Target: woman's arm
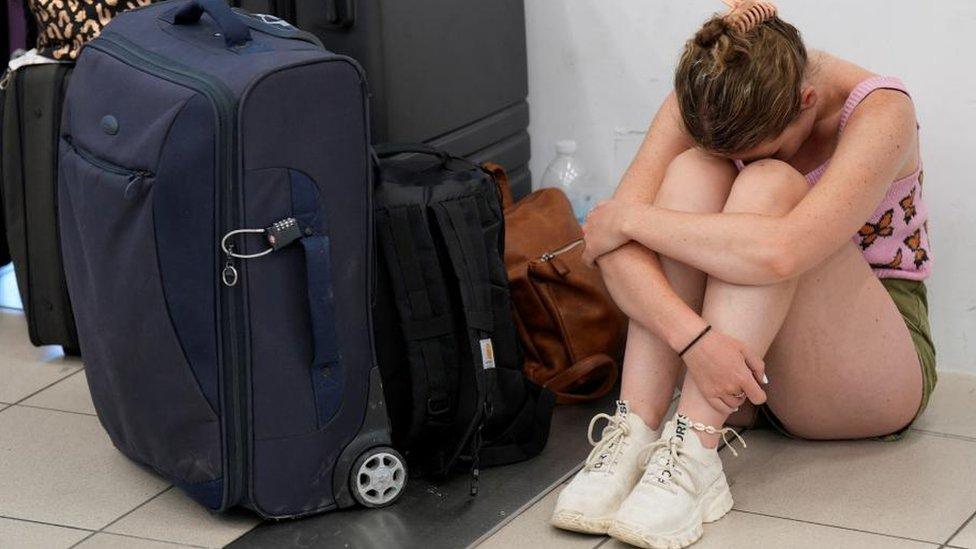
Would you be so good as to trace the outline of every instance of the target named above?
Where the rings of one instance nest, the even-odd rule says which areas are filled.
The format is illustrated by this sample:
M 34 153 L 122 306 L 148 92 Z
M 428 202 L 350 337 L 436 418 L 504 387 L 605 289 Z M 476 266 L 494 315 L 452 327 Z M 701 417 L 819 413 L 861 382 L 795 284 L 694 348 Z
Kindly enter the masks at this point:
M 820 181 L 789 214 L 779 217 L 740 213 L 697 214 L 667 210 L 645 204 L 622 206 L 620 210 L 604 213 L 619 219 L 619 230 L 624 238 L 632 239 L 653 250 L 693 266 L 726 281 L 742 284 L 768 284 L 797 276 L 821 262 L 851 238 L 874 211 L 890 184 L 914 155 L 917 136 L 914 108 L 908 97 L 897 91 L 881 90 L 870 95 L 855 112 L 845 129 L 828 169 Z
M 680 349 L 704 328 L 705 322 L 672 289 L 663 273 L 659 260 L 654 252 L 636 243 L 630 243 L 600 257 L 598 261 L 604 281 L 613 299 L 628 317 L 636 321 L 676 349 Z M 644 205 L 652 203 L 663 180 L 667 167 L 673 159 L 692 145 L 681 124 L 677 103 L 672 91 L 665 100 L 655 117 L 637 155 L 624 176 L 614 195 L 614 199 Z

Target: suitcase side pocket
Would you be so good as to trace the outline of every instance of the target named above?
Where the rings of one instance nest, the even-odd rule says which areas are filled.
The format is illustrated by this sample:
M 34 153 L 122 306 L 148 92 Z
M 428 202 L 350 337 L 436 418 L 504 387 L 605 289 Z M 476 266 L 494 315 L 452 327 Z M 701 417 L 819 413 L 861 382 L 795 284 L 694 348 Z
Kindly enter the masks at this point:
M 75 307 L 93 400 L 102 422 L 115 444 L 126 454 L 187 485 L 213 481 L 221 476 L 220 428 L 215 400 L 208 399 L 176 333 L 162 282 L 153 215 L 154 186 L 159 183 L 150 170 L 121 167 L 100 159 L 65 139 L 61 141 L 60 187 L 62 235 L 68 285 Z

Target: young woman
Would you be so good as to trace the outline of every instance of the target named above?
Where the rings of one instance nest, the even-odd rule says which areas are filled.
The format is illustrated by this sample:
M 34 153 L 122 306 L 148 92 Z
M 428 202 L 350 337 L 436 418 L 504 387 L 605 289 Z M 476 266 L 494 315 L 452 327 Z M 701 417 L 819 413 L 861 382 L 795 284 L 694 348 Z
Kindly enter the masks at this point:
M 676 72 L 674 92 L 666 99 L 613 199 L 596 206 L 585 222 L 586 256 L 598 266 L 614 299 L 631 319 L 624 363 L 621 401 L 615 415 L 599 414 L 590 425 L 593 449 L 584 467 L 560 495 L 551 522 L 561 528 L 609 535 L 642 547 L 685 547 L 701 537 L 703 523 L 720 519 L 733 504 L 716 446 L 732 425 L 750 425 L 758 414 L 792 437 L 816 440 L 898 437 L 925 406 L 936 380 L 924 281 L 931 267 L 916 120 L 911 99 L 899 79 L 881 76 L 823 52 L 807 52 L 796 29 L 776 16 L 772 5 L 750 1 L 708 21 L 687 44 Z M 675 417 L 665 418 L 676 386 L 682 390 Z M 598 441 L 593 440 L 593 426 L 600 418 L 608 421 Z

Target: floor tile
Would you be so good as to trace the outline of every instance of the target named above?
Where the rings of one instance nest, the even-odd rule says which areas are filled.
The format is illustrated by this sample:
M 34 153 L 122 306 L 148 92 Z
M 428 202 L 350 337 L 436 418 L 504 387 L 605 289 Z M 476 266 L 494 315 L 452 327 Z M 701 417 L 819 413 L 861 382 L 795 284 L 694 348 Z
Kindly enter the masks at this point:
M 0 397 L 0 402 L 14 403 L 51 384 L 77 371 L 82 366 L 79 359 L 64 357 L 61 347 L 51 346 L 35 348 L 30 343 L 25 322 L 22 312 L 8 309 L 0 309 L 0 349 L 4 350 L 0 358 Z
M 65 549 L 70 547 L 90 535 L 89 531 L 3 518 L 0 518 L 0 547 L 23 549 Z
M 127 459 L 114 448 L 95 417 L 84 415 L 16 406 L 0 412 L 0 477 L 4 483 L 0 493 L 0 515 L 91 529 L 99 529 L 165 489 L 167 483 Z
M 185 545 L 136 538 L 111 534 L 99 533 L 89 538 L 77 546 L 77 549 L 176 549 L 180 548 L 193 547 Z
M 915 428 L 935 432 L 976 438 L 976 375 L 953 372 L 940 372 L 938 383 L 925 412 L 918 419 L 914 424 Z
M 838 528 L 733 511 L 717 522 L 706 525 L 703 537 L 693 545 L 694 549 L 744 549 L 767 548 L 814 549 L 830 548 L 836 549 L 936 549 L 939 545 Z M 611 540 L 599 549 L 623 549 L 631 547 L 616 540 Z
M 21 403 L 23 405 L 94 415 L 96 413 L 91 397 L 85 373 L 81 371 L 62 380 Z
M 976 517 L 967 524 L 965 528 L 956 535 L 949 541 L 949 545 L 956 547 L 960 547 L 968 549 L 976 549 Z
M 211 547 L 222 547 L 256 526 L 260 521 L 252 514 L 241 511 L 220 515 L 211 513 L 175 488 L 171 489 L 105 529 L 106 532 L 124 534 L 141 537 Z
M 506 549 L 514 547 L 531 547 L 535 549 L 541 549 L 549 547 L 589 549 L 603 541 L 603 537 L 573 533 L 552 527 L 548 522 L 561 487 L 553 490 L 545 497 L 526 510 L 478 546 L 479 549 Z
M 768 431 L 754 431 L 747 436 L 749 447 L 736 458 L 722 453 L 737 509 L 939 543 L 943 543 L 976 508 L 976 443 L 970 441 L 911 432 L 902 441 L 887 443 L 876 441 L 812 442 L 795 441 Z

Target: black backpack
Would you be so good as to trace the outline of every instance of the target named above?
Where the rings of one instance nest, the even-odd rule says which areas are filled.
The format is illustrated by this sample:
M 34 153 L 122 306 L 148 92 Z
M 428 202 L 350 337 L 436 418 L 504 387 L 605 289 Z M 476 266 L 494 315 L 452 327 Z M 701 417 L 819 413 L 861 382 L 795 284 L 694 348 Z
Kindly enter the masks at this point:
M 467 465 L 472 475 L 472 494 L 477 492 L 478 468 L 525 460 L 541 452 L 547 442 L 554 395 L 529 381 L 522 372 L 523 360 L 512 315 L 507 276 L 503 261 L 504 227 L 499 190 L 490 174 L 475 164 L 424 145 L 387 145 L 376 147 L 378 171 L 374 199 L 378 280 L 374 316 L 375 344 L 396 445 L 407 455 L 413 469 L 441 475 Z M 403 153 L 418 153 L 405 160 L 388 158 Z

